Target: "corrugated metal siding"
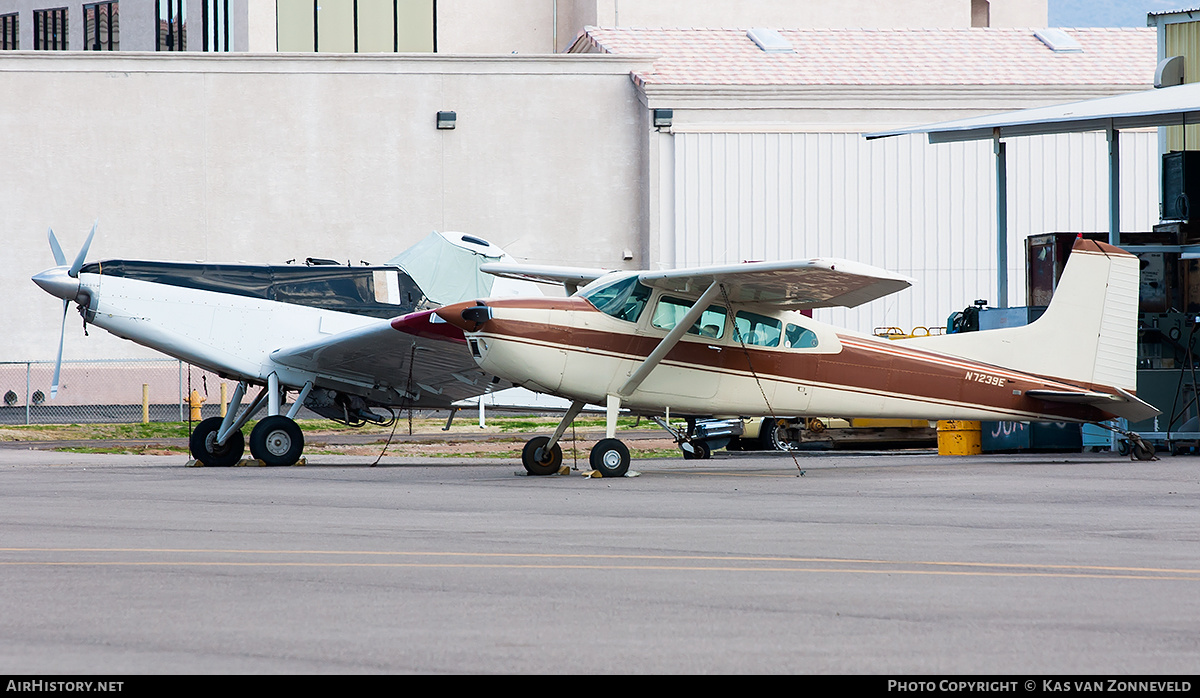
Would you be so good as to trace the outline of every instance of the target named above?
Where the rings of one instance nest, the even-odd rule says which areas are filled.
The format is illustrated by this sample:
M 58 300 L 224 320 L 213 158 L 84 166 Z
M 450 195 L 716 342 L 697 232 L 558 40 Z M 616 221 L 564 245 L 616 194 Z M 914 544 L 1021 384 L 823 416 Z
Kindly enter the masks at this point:
M 683 133 L 674 135 L 674 230 L 663 230 L 663 263 L 674 266 L 828 256 L 865 262 L 915 277 L 914 288 L 859 308 L 818 311 L 819 319 L 863 331 L 888 325 L 903 327 L 942 325 L 949 314 L 980 298 L 995 302 L 995 165 L 990 141 L 929 145 L 922 135 L 868 141 L 853 133 Z M 1066 134 L 1009 141 L 1008 149 L 1009 217 L 1009 305 L 1024 305 L 1024 239 L 1031 234 L 1054 231 L 1107 231 L 1107 144 L 1103 134 Z M 1146 231 L 1157 221 L 1157 135 L 1152 132 L 1127 132 L 1121 134 L 1122 230 Z
M 1200 22 L 1167 23 L 1161 30 L 1165 32 L 1163 37 L 1165 57 L 1184 56 L 1184 83 L 1200 82 Z M 1166 132 L 1166 141 L 1167 151 L 1184 150 L 1183 127 L 1167 127 Z M 1186 139 L 1187 149 L 1195 150 L 1200 148 L 1200 125 L 1187 126 Z

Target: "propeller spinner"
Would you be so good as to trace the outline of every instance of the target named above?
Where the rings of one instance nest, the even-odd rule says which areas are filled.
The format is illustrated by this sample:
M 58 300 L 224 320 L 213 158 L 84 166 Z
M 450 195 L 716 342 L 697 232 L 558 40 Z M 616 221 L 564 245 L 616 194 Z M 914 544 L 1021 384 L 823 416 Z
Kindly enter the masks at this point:
M 55 398 L 58 392 L 65 332 L 65 321 L 71 300 L 79 302 L 80 291 L 79 272 L 84 263 L 98 224 L 94 223 L 90 233 L 70 266 L 66 267 L 66 258 L 58 241 L 52 230 L 48 229 L 49 244 L 57 266 L 35 274 L 32 279 L 38 286 L 52 295 L 63 299 L 63 312 L 60 330 L 60 338 L 50 394 L 51 399 Z

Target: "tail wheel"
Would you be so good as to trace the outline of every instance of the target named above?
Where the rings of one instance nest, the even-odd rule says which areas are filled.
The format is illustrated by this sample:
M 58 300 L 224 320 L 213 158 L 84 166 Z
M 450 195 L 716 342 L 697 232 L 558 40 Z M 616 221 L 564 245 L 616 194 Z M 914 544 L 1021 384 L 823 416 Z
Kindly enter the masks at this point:
M 217 437 L 223 418 L 219 417 L 211 417 L 200 422 L 190 437 L 189 446 L 193 458 L 207 466 L 216 467 L 225 467 L 232 466 L 239 462 L 244 452 L 245 444 L 244 436 L 240 431 L 236 431 L 231 434 L 223 446 L 216 443 Z
M 710 458 L 712 449 L 706 440 L 695 440 L 690 442 L 692 449 L 689 453 L 688 449 L 681 448 L 684 460 L 706 459 Z
M 1139 439 L 1131 439 L 1132 457 L 1140 461 L 1147 461 L 1155 459 L 1155 450 L 1153 446 Z
M 545 448 L 551 438 L 544 436 L 540 436 L 529 440 L 524 447 L 522 453 L 522 464 L 530 475 L 541 476 L 555 475 L 561 469 L 563 458 L 561 447 L 557 443 L 550 449 Z
M 627 448 L 620 440 L 607 438 L 599 441 L 590 452 L 590 464 L 593 469 L 601 473 L 602 477 L 617 477 L 624 476 L 628 471 L 631 461 L 631 457 Z
M 250 436 L 250 449 L 253 456 L 269 465 L 293 465 L 298 461 L 303 451 L 304 442 L 303 433 L 294 420 L 282 415 L 274 415 L 261 420 L 253 429 Z

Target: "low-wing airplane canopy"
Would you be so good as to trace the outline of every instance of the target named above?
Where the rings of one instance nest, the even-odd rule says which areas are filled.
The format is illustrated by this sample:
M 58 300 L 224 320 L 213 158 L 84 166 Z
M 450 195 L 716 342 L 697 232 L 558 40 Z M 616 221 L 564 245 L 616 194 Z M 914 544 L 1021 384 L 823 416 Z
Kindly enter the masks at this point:
M 685 295 L 698 296 L 716 280 L 724 284 L 730 302 L 736 304 L 762 305 L 793 310 L 830 307 L 854 307 L 912 286 L 912 279 L 872 266 L 840 259 L 811 259 L 773 262 L 759 262 L 639 273 L 639 280 L 645 285 Z

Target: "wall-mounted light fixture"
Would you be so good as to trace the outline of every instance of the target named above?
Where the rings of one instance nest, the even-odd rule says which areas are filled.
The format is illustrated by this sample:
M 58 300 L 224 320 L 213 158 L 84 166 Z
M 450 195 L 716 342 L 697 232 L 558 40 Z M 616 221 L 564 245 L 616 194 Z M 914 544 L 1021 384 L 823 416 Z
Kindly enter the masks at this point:
M 673 116 L 673 109 L 653 109 L 653 126 L 656 128 L 669 128 L 672 126 Z
M 437 114 L 436 125 L 437 129 L 450 130 L 454 129 L 456 124 L 456 112 L 452 111 L 439 111 Z

